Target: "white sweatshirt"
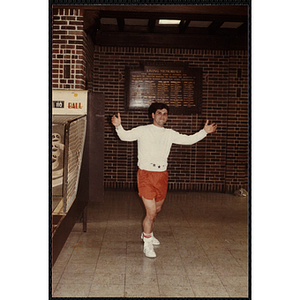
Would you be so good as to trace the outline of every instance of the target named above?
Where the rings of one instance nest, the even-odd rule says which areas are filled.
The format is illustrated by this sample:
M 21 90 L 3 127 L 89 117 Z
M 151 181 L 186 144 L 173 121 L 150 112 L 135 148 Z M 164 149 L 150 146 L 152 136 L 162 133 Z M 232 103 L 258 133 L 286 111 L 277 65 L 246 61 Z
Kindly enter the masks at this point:
M 121 125 L 116 128 L 116 131 L 119 137 L 123 141 L 138 141 L 138 167 L 143 170 L 161 172 L 167 170 L 168 158 L 172 144 L 191 145 L 205 138 L 207 134 L 205 130 L 203 129 L 192 135 L 181 134 L 171 129 L 155 126 L 153 123 L 148 125 L 136 127 L 130 130 L 125 130 Z

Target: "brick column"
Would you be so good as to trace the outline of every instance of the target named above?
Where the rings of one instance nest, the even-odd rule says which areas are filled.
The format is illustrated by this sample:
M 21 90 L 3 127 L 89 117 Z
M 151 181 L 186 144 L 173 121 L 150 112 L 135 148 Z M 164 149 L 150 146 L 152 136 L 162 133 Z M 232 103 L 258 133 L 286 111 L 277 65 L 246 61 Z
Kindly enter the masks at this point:
M 63 89 L 84 90 L 91 84 L 87 82 L 87 77 L 93 78 L 87 74 L 87 68 L 91 72 L 93 62 L 90 62 L 90 57 L 93 56 L 93 44 L 87 36 L 83 29 L 84 22 L 83 17 L 83 10 L 79 9 L 70 9 L 54 8 L 53 11 L 52 60 L 52 89 Z

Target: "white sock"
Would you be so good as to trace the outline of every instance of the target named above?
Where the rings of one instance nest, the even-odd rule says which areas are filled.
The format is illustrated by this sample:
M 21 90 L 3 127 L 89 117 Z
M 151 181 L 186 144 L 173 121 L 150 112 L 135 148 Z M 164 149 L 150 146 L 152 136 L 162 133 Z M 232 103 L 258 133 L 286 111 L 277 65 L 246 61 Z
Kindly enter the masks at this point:
M 152 232 L 149 234 L 147 234 L 143 232 L 144 239 L 145 237 L 146 239 L 149 238 L 153 237 L 153 232 Z M 146 237 L 145 235 L 150 235 L 150 237 Z

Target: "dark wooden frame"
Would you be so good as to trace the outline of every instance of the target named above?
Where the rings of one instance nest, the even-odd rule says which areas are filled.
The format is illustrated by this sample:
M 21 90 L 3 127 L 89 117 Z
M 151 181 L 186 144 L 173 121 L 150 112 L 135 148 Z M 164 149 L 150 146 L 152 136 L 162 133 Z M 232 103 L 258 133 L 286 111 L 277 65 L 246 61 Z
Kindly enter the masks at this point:
M 128 111 L 140 111 L 147 110 L 151 102 L 165 102 L 170 108 L 172 114 L 192 114 L 194 113 L 201 114 L 202 98 L 202 69 L 198 68 L 190 68 L 187 63 L 176 62 L 150 61 L 140 62 L 139 67 L 131 67 L 127 66 L 125 69 L 125 109 Z M 153 77 L 147 77 L 147 68 L 153 70 L 153 72 L 157 72 L 160 76 L 165 76 L 161 73 L 169 74 L 173 72 L 176 72 L 184 77 L 184 76 L 188 77 L 193 86 L 193 90 L 194 94 L 192 106 L 188 106 L 183 103 L 183 95 L 186 88 L 184 80 L 176 80 L 180 82 L 182 95 L 181 96 L 181 102 L 180 106 L 174 106 L 170 101 L 170 94 L 171 90 L 169 88 L 169 101 L 163 100 L 158 98 L 157 93 L 158 80 L 153 79 Z M 132 92 L 137 89 L 146 90 L 146 86 L 141 87 L 133 82 L 132 78 L 135 74 L 142 75 L 140 76 L 155 85 L 155 98 L 153 95 L 153 100 L 146 101 L 140 105 L 133 107 L 132 104 Z M 169 79 L 166 74 L 164 79 Z

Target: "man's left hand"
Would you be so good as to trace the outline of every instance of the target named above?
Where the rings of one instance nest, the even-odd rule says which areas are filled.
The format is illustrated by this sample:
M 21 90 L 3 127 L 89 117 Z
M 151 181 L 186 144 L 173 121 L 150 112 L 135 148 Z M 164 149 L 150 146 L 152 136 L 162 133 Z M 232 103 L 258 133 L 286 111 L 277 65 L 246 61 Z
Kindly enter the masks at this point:
M 213 123 L 209 125 L 207 124 L 209 124 L 209 120 L 207 120 L 205 124 L 204 129 L 206 132 L 207 133 L 212 133 L 216 131 L 217 127 L 218 126 L 214 123 Z

